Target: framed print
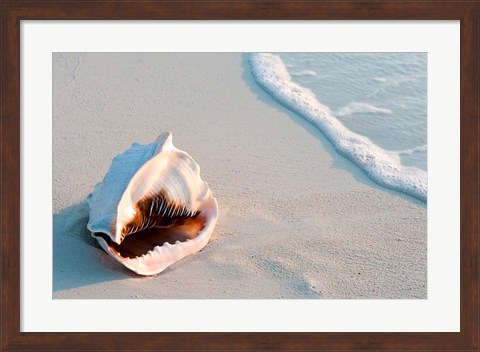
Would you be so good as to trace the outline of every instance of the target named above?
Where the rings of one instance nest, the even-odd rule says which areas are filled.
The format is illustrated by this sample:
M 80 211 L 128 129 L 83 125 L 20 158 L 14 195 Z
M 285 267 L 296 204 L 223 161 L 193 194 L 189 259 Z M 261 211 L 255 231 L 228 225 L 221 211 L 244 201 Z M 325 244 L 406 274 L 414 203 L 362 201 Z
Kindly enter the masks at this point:
M 475 2 L 348 2 L 254 1 L 224 2 L 102 1 L 92 2 L 2 2 L 2 109 L 1 126 L 2 164 L 2 349 L 7 350 L 401 350 L 477 350 L 479 346 L 478 273 L 478 214 L 479 4 Z

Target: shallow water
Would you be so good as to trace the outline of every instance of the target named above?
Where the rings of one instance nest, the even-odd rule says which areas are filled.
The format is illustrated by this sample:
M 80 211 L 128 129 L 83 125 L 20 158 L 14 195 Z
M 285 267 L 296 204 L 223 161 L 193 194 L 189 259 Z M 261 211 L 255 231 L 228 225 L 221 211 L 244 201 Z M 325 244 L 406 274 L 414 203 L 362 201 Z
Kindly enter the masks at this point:
M 411 195 L 426 202 L 427 184 L 427 55 L 423 53 L 294 53 L 262 54 L 256 53 L 250 55 L 250 67 L 257 82 L 275 99 L 318 127 L 332 143 L 340 154 L 344 155 L 364 170 L 373 180 L 382 185 Z
M 366 137 L 383 149 L 399 152 L 402 164 L 427 170 L 427 53 L 281 53 L 280 56 L 294 82 L 311 90 L 320 102 L 329 107 L 333 114 L 350 130 Z

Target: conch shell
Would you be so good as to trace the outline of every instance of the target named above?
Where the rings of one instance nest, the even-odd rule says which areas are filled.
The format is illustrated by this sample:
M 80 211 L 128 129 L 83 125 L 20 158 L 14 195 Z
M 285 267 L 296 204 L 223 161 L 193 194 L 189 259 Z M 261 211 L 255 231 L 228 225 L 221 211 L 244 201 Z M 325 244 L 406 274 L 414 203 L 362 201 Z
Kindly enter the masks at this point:
M 208 243 L 218 218 L 218 205 L 207 184 L 200 177 L 200 167 L 189 154 L 174 147 L 171 133 L 167 132 L 160 135 L 154 143 L 142 144 L 135 143 L 127 150 L 113 159 L 109 170 L 102 181 L 96 185 L 94 191 L 88 196 L 88 203 L 90 208 L 88 228 L 105 251 L 123 265 L 140 275 L 156 275 L 172 264 L 189 255 L 198 252 Z

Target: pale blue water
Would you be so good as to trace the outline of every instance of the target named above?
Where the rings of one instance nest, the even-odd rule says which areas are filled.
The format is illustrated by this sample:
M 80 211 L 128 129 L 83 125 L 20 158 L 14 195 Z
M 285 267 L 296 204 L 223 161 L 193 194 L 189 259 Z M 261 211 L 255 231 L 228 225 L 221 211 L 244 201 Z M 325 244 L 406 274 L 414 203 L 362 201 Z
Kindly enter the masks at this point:
M 382 185 L 411 195 L 426 202 L 427 194 L 427 53 L 277 53 L 275 54 L 251 54 L 249 61 L 255 79 L 272 97 L 318 127 L 332 143 L 338 152 L 351 160 L 361 168 L 376 182 Z
M 339 119 L 350 130 L 367 137 L 377 145 L 387 150 L 403 152 L 400 156 L 403 165 L 417 167 L 427 171 L 427 53 L 281 53 L 279 54 L 294 82 L 311 90 L 321 103 L 329 107 L 333 115 Z

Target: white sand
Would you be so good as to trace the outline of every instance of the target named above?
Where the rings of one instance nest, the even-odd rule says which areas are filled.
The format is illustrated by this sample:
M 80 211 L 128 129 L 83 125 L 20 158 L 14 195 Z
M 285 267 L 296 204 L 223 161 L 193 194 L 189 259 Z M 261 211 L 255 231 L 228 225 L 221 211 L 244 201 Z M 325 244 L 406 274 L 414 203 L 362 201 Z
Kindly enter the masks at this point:
M 315 128 L 271 99 L 254 81 L 248 69 L 247 56 L 239 54 L 53 54 L 54 117 L 53 142 L 54 245 L 53 298 L 427 298 L 427 206 L 411 198 L 378 186 L 371 181 L 353 164 L 339 155 Z M 208 182 L 219 204 L 220 217 L 211 241 L 204 250 L 173 265 L 157 277 L 137 277 L 100 250 L 86 228 L 88 209 L 85 199 L 105 174 L 113 157 L 127 149 L 134 142 L 152 142 L 162 131 L 172 131 L 175 145 L 191 154 L 201 167 L 202 178 Z

